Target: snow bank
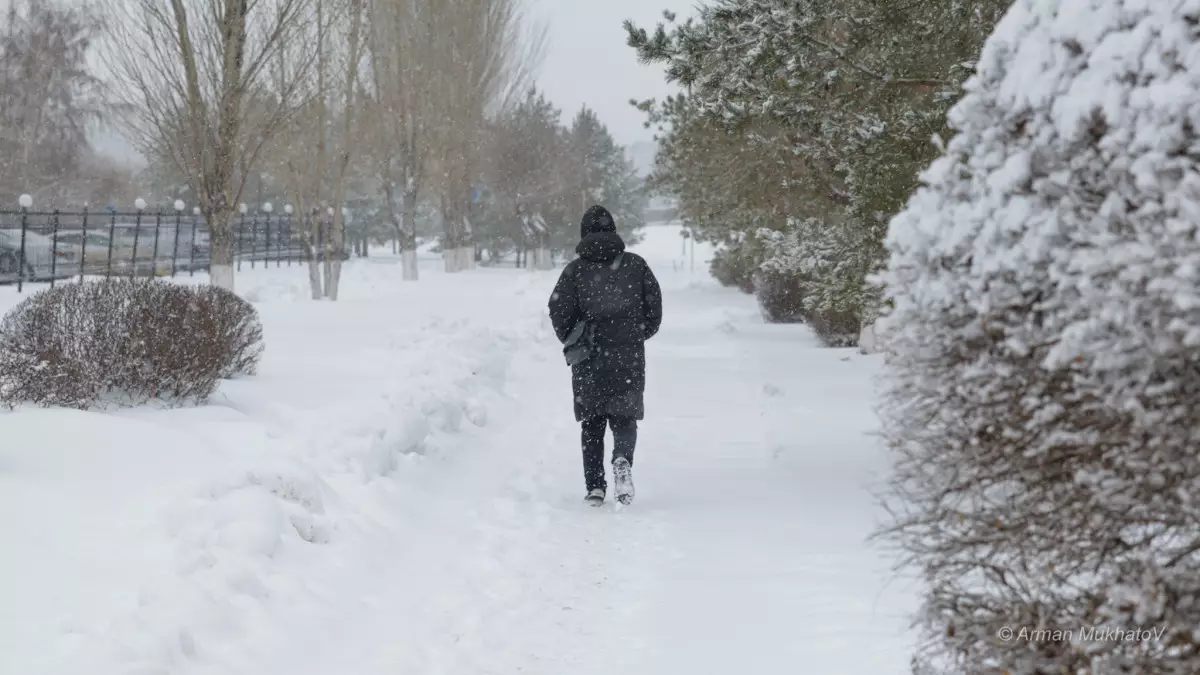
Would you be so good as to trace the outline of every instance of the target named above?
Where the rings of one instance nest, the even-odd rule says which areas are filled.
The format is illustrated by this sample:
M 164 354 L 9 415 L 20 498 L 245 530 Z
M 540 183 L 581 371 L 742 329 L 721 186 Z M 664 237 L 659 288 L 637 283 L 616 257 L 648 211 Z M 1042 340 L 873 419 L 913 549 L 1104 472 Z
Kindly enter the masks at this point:
M 347 266 L 342 303 L 308 301 L 303 268 L 243 271 L 237 283 L 262 312 L 267 350 L 258 377 L 225 382 L 207 407 L 177 410 L 139 409 L 111 414 L 29 408 L 0 414 L 0 513 L 0 539 L 6 543 L 0 567 L 0 673 L 174 673 L 193 661 L 220 672 L 238 672 L 244 665 L 239 647 L 267 640 L 288 608 L 320 602 L 321 588 L 305 586 L 305 565 L 331 563 L 372 531 L 365 506 L 376 494 L 397 488 L 390 475 L 450 451 L 488 421 L 488 410 L 503 394 L 511 357 L 522 340 L 544 339 L 532 295 L 528 313 L 512 315 L 512 298 L 526 293 L 539 277 L 508 271 L 483 284 L 429 272 L 420 284 L 401 284 L 399 265 L 361 261 Z M 2 292 L 0 311 L 20 300 L 14 292 Z

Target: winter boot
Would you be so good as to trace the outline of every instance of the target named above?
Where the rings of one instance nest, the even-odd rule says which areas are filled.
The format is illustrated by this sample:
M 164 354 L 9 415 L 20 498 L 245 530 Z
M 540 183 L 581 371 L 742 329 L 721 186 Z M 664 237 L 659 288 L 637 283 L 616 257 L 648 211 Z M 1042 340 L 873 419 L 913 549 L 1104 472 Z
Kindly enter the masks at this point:
M 585 501 L 593 506 L 600 506 L 604 503 L 605 497 L 605 491 L 600 488 L 596 488 L 589 491 L 585 498 Z
M 613 461 L 613 470 L 615 489 L 616 500 L 625 506 L 632 502 L 635 492 L 631 472 L 631 465 L 627 458 L 620 457 Z

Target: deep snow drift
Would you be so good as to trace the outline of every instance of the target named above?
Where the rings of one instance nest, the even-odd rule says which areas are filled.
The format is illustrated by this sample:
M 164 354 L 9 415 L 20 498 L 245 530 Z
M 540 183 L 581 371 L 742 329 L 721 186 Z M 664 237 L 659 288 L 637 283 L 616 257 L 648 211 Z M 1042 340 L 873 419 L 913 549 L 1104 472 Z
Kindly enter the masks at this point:
M 908 670 L 910 594 L 864 540 L 876 518 L 866 487 L 886 466 L 872 437 L 871 379 L 880 361 L 845 350 L 819 349 L 804 327 L 764 325 L 751 298 L 714 285 L 699 247 L 693 273 L 675 227 L 659 226 L 637 250 L 649 259 L 664 286 L 665 324 L 649 347 L 647 409 L 635 462 L 638 500 L 625 510 L 586 508 L 567 371 L 545 316 L 545 300 L 557 274 L 498 268 L 447 276 L 428 264 L 419 283 L 402 283 L 399 261 L 389 255 L 356 262 L 346 269 L 340 303 L 312 303 L 301 268 L 242 271 L 238 288 L 262 312 L 268 349 L 258 377 L 225 383 L 208 407 L 95 413 L 24 409 L 0 414 L 0 672 L 30 674 L 444 674 L 728 672 L 898 675 Z M 0 310 L 20 301 L 12 289 L 0 289 Z

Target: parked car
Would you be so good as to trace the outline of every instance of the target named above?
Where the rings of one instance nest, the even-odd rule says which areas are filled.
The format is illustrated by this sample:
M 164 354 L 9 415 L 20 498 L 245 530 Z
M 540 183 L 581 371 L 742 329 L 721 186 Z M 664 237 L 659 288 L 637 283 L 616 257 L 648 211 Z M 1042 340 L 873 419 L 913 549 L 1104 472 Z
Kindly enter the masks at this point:
M 111 229 L 114 235 L 114 244 L 122 251 L 119 260 L 127 271 L 136 259 L 137 274 L 149 274 L 153 269 L 153 274 L 161 276 L 170 274 L 174 263 L 178 269 L 185 269 L 192 257 L 191 226 L 186 224 L 179 227 L 177 239 L 175 224 L 163 224 L 156 227 L 153 223 L 142 223 L 140 227 L 130 223 L 119 223 Z M 118 256 L 114 255 L 114 268 L 118 262 Z M 198 250 L 195 257 L 201 258 Z
M 75 251 L 61 249 L 55 250 L 54 242 L 50 237 L 30 231 L 25 232 L 24 254 L 26 279 L 49 279 L 53 273 L 59 276 L 69 276 L 72 272 L 71 267 L 76 264 Z M 20 229 L 0 229 L 0 281 L 15 281 L 21 272 L 21 248 L 22 234 Z
M 110 252 L 110 240 L 107 234 L 99 231 L 88 231 L 85 236 L 83 231 L 68 230 L 56 233 L 52 236 L 58 243 L 59 250 L 66 250 L 73 254 L 76 274 L 79 270 L 79 265 L 83 265 L 86 271 L 97 272 L 103 272 L 108 263 Z M 129 257 L 129 251 L 114 243 L 111 253 L 114 267 L 121 261 L 127 261 Z

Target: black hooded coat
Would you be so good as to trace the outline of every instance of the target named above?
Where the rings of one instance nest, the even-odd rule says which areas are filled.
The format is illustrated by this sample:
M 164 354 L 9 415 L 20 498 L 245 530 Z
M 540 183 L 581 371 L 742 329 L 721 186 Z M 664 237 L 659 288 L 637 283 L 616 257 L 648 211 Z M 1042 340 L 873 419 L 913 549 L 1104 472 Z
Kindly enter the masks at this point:
M 587 320 L 596 327 L 591 357 L 571 368 L 575 418 L 579 421 L 604 416 L 643 419 L 646 375 L 645 342 L 658 332 L 662 319 L 662 293 L 658 282 L 645 260 L 634 253 L 625 252 L 625 243 L 617 233 L 611 214 L 604 207 L 594 206 L 584 215 L 581 225 L 581 240 L 575 249 L 578 257 L 564 268 L 549 301 L 549 314 L 558 339 L 564 343 L 578 321 Z M 618 255 L 622 260 L 614 267 Z

